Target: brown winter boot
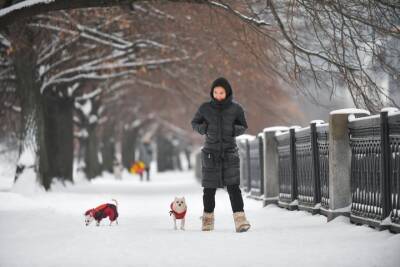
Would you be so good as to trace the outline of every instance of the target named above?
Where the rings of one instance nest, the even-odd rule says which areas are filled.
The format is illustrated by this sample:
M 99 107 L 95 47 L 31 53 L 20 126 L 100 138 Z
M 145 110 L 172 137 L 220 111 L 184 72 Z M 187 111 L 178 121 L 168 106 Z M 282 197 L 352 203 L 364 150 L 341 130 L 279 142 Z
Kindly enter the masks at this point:
M 210 231 L 214 230 L 214 213 L 210 213 L 204 212 L 202 218 L 202 231 Z
M 244 212 L 237 212 L 233 213 L 233 216 L 235 224 L 236 232 L 245 232 L 250 229 L 250 224 L 247 220 Z

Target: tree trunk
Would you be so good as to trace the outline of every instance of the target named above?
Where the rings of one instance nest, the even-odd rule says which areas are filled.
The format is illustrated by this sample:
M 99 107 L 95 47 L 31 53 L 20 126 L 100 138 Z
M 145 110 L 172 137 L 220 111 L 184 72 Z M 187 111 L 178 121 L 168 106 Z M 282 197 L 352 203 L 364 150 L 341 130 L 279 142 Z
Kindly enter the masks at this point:
M 33 48 L 33 32 L 25 30 L 23 34 L 23 40 L 19 39 L 15 49 L 13 61 L 16 78 L 16 85 L 17 93 L 21 103 L 21 121 L 20 144 L 19 154 L 15 177 L 14 181 L 16 182 L 20 179 L 34 179 L 47 188 L 43 180 L 43 175 L 38 174 L 38 155 L 39 151 L 38 138 L 40 129 L 38 126 L 38 115 L 40 112 L 41 97 L 38 83 L 36 67 L 36 54 Z M 16 28 L 11 29 L 15 30 Z
M 44 108 L 44 138 L 47 155 L 49 155 L 47 163 L 48 165 L 48 179 L 51 181 L 54 177 L 62 181 L 73 181 L 73 105 L 74 101 L 73 99 L 53 97 L 48 95 L 43 96 Z
M 37 126 L 38 130 L 37 133 L 38 153 L 39 157 L 38 166 L 40 180 L 42 184 L 46 190 L 50 189 L 52 181 L 50 166 L 51 167 L 49 159 L 53 156 L 47 152 L 49 147 L 47 143 L 46 128 L 46 114 L 45 101 L 44 97 L 40 93 L 40 97 L 38 100 L 39 104 L 37 110 Z
M 185 148 L 184 151 L 187 163 L 188 169 L 190 170 L 192 169 L 191 158 L 191 151 L 189 149 Z
M 124 130 L 123 132 L 122 145 L 122 163 L 124 167 L 128 170 L 129 170 L 131 166 L 135 161 L 135 156 L 136 142 L 138 134 L 138 128 L 134 128 L 132 129 Z
M 115 152 L 114 125 L 110 124 L 112 125 L 107 125 L 103 133 L 102 140 L 102 150 L 101 148 L 102 156 L 102 169 L 111 173 L 113 173 L 113 169 L 114 161 L 116 158 Z
M 157 138 L 157 168 L 158 172 L 162 172 L 175 169 L 174 168 L 174 164 L 173 153 L 174 149 L 173 145 L 170 140 L 167 139 L 167 138 L 160 134 Z
M 182 164 L 180 156 L 180 150 L 179 152 L 178 148 L 174 147 L 173 154 L 173 168 L 174 170 L 178 170 L 182 171 L 183 170 L 182 168 Z
M 97 124 L 91 124 L 86 128 L 88 134 L 87 138 L 84 140 L 85 144 L 85 170 L 86 176 L 89 180 L 101 174 L 101 167 L 98 156 L 98 139 L 96 133 L 96 128 Z

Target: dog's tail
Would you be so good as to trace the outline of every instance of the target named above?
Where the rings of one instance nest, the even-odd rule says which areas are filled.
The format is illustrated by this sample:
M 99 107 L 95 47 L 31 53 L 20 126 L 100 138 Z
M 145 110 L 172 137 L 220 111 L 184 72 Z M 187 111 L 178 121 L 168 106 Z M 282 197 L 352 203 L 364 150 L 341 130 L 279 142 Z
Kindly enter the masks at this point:
M 112 202 L 113 200 L 118 208 L 118 203 L 116 199 L 112 199 Z

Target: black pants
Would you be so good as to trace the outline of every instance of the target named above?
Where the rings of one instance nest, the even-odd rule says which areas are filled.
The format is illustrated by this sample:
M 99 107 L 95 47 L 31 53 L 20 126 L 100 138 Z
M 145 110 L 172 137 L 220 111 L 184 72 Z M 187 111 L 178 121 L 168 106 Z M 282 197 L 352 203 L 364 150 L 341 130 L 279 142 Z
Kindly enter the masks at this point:
M 229 196 L 232 209 L 233 212 L 244 212 L 243 207 L 244 207 L 242 195 L 240 190 L 239 185 L 228 185 L 227 188 Z M 216 188 L 204 188 L 203 191 L 203 198 L 204 212 L 210 213 L 214 211 L 215 205 L 215 198 Z

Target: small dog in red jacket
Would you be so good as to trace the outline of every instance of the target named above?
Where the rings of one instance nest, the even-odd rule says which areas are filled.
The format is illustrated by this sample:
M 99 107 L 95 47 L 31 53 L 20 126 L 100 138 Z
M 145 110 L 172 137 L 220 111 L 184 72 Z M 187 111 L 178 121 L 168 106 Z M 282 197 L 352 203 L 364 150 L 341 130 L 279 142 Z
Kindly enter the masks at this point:
M 181 220 L 181 225 L 180 229 L 182 230 L 186 230 L 184 229 L 185 225 L 185 217 L 187 209 L 187 207 L 184 196 L 181 198 L 175 197 L 174 201 L 170 204 L 170 208 L 171 208 L 170 212 L 170 216 L 173 216 L 174 225 L 174 229 L 177 230 L 176 219 Z
M 111 200 L 115 202 L 115 205 L 109 203 L 103 204 L 93 209 L 91 209 L 87 210 L 84 214 L 85 218 L 85 223 L 87 227 L 93 220 L 96 220 L 96 226 L 99 226 L 102 219 L 108 217 L 110 221 L 110 227 L 112 223 L 112 222 L 116 221 L 117 225 L 118 223 L 117 219 L 119 215 L 117 210 L 118 204 L 118 202 L 114 199 Z

